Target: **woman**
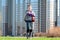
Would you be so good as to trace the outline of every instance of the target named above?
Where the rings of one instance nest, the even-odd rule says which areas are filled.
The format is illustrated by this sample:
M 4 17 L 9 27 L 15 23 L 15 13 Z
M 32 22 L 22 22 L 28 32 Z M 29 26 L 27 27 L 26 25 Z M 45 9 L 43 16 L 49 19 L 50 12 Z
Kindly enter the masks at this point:
M 35 20 L 35 15 L 33 11 L 32 12 L 32 7 L 33 6 L 29 5 L 28 4 L 26 13 L 25 17 L 25 21 L 27 25 L 27 39 L 29 35 L 29 37 L 34 34 L 32 34 L 33 32 L 32 33 L 33 28 L 33 24 Z

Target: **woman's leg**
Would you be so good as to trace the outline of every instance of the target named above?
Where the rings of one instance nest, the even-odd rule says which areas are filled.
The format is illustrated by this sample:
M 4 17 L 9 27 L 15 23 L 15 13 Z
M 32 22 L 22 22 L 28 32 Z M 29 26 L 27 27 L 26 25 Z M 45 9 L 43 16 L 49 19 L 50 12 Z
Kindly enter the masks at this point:
M 32 33 L 33 29 L 33 23 L 31 21 L 30 24 L 29 35 L 32 36 L 33 35 L 33 31 Z
M 29 24 L 30 23 L 26 22 L 27 26 L 27 33 L 26 31 L 27 35 L 27 40 L 29 36 L 28 37 L 29 33 L 28 35 L 29 31 Z

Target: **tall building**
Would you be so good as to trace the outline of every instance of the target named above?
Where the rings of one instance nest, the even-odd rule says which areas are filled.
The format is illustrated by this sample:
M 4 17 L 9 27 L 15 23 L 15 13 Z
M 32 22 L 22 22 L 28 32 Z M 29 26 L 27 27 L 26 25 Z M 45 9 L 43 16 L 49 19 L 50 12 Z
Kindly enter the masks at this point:
M 57 1 L 57 0 L 2 0 L 2 13 L 4 14 L 2 15 L 2 20 L 1 21 L 3 22 L 0 22 L 3 25 L 1 27 L 2 29 L 1 28 L 3 35 L 13 35 L 13 36 L 22 35 L 24 32 L 26 32 L 26 23 L 24 22 L 24 17 L 26 13 L 25 12 L 27 10 L 27 5 L 30 4 L 32 5 L 32 9 L 34 12 L 35 13 L 35 23 L 34 23 L 34 30 L 33 30 L 35 34 L 36 32 L 47 32 L 50 28 L 53 28 L 54 26 L 56 26 L 56 23 L 57 23 L 57 26 L 60 26 L 60 14 L 59 11 L 60 11 L 60 7 L 59 7 L 60 5 L 59 5 L 60 3 L 59 0 Z M 0 1 L 1 2 L 1 1 Z M 3 21 L 2 21 L 3 20 Z
M 2 0 L 0 0 L 0 35 L 2 35 Z
M 15 30 L 16 24 L 15 26 L 16 22 L 15 20 L 16 16 L 15 18 L 16 13 L 15 15 L 16 11 L 15 7 L 16 8 L 15 6 L 15 2 L 17 1 L 13 0 L 6 0 L 2 1 L 6 3 L 3 5 L 3 35 L 16 35 L 16 28 Z

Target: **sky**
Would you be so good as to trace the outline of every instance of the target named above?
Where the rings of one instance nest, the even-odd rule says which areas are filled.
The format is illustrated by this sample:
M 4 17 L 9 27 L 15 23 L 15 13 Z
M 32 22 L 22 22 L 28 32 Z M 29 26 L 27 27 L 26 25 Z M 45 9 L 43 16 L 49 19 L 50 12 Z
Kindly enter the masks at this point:
M 1 10 L 2 3 L 1 0 L 0 1 L 0 12 Z

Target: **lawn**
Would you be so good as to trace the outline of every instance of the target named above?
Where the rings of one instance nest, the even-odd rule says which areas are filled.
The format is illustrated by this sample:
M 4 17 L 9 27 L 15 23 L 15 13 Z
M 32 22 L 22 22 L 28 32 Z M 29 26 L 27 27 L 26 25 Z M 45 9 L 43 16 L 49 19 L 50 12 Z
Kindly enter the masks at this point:
M 50 36 L 50 38 L 44 37 L 35 37 L 27 39 L 26 37 L 0 37 L 0 40 L 60 40 L 60 38 L 58 37 L 51 38 Z

